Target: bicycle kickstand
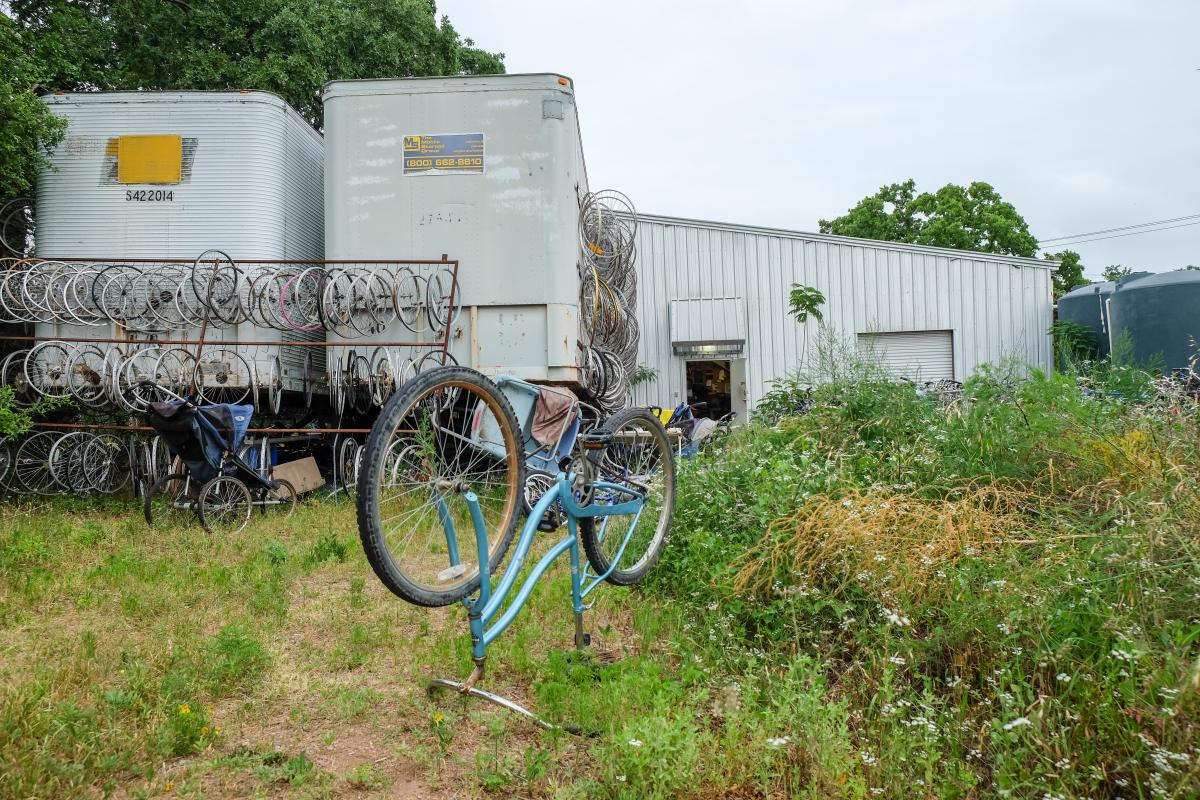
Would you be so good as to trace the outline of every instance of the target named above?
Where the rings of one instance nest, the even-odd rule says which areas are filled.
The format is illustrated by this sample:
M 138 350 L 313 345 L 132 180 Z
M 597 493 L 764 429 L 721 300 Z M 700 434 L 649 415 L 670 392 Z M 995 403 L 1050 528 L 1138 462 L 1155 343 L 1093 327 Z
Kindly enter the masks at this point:
M 576 650 L 581 651 L 591 645 L 591 634 L 584 631 L 583 620 L 583 610 L 574 612 L 575 630 L 575 644 Z
M 480 658 L 475 660 L 475 665 L 471 673 L 463 683 L 460 692 L 465 695 L 470 693 L 475 686 L 483 677 L 485 673 L 485 658 Z

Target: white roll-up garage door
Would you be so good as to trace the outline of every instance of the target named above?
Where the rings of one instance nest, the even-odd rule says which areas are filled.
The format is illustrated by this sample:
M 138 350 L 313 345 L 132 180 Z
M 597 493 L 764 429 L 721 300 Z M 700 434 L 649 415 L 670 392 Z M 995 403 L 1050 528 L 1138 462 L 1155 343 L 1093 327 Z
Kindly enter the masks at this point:
M 942 380 L 954 380 L 953 349 L 952 330 L 930 331 L 876 332 L 858 334 L 857 347 L 861 356 L 881 366 L 892 376 L 911 380 L 919 383 Z

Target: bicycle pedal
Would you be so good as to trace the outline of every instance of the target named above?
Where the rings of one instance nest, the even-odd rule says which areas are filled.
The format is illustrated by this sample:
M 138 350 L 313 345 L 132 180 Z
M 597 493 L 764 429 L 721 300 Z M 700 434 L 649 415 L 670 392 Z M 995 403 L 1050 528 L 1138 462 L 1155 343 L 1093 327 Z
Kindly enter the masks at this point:
M 605 431 L 591 431 L 580 438 L 581 445 L 584 450 L 604 450 L 613 442 L 613 433 Z
M 463 564 L 451 566 L 439 572 L 436 577 L 439 582 L 447 582 L 458 578 L 466 574 L 468 567 Z

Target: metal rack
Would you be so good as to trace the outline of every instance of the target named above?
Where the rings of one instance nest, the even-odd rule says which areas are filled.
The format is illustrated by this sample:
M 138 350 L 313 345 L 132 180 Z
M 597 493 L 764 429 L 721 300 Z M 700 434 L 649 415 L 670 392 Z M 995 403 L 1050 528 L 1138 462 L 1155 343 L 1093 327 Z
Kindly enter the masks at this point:
M 9 354 L 0 364 L 0 381 L 14 387 L 18 402 L 32 402 L 41 397 L 72 397 L 84 406 L 113 406 L 129 412 L 140 412 L 166 392 L 192 392 L 203 402 L 246 402 L 279 412 L 285 390 L 301 392 L 307 408 L 315 394 L 329 394 L 334 414 L 349 409 L 362 413 L 385 402 L 397 385 L 428 367 L 450 362 L 449 341 L 459 307 L 458 262 L 443 255 L 439 260 L 233 260 L 218 251 L 208 251 L 186 268 L 180 259 L 9 259 L 0 277 L 0 315 L 38 327 L 33 336 L 2 336 L 0 340 L 30 342 L 30 347 Z M 414 337 L 362 344 L 354 339 L 380 331 L 398 320 Z M 255 337 L 247 328 L 274 331 L 272 338 Z

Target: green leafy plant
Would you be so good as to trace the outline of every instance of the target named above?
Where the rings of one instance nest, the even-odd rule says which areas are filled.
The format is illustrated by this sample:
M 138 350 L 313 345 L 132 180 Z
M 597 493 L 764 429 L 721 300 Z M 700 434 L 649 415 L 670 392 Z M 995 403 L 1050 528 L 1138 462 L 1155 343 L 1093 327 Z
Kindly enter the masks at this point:
M 0 386 L 0 438 L 9 439 L 19 438 L 31 430 L 35 417 L 42 416 L 55 410 L 69 406 L 72 401 L 68 398 L 42 398 L 29 406 L 19 406 L 16 402 L 14 390 L 11 386 Z
M 656 380 L 658 376 L 658 370 L 644 365 L 637 365 L 629 380 L 629 385 L 631 388 L 640 384 Z
M 357 765 L 345 775 L 346 784 L 354 789 L 365 791 L 386 789 L 391 783 L 386 773 L 374 764 L 364 763 Z
M 176 704 L 168 711 L 165 722 L 160 732 L 160 748 L 165 755 L 175 757 L 187 755 L 200 751 L 216 735 L 205 710 L 187 702 Z
M 301 787 L 318 781 L 326 777 L 312 760 L 304 752 L 291 756 L 279 751 L 273 751 L 262 755 L 255 772 L 263 780 L 287 785 L 291 787 Z
M 823 319 L 821 308 L 826 302 L 824 295 L 818 289 L 793 283 L 789 295 L 789 314 L 795 318 L 798 323 L 804 324 L 810 316 L 819 321 Z
M 269 663 L 268 654 L 260 641 L 244 627 L 235 624 L 225 625 L 207 644 L 205 661 L 209 683 L 215 691 L 222 692 L 249 685 L 263 675 Z
M 1065 368 L 1078 362 L 1091 361 L 1097 357 L 1097 344 L 1095 332 L 1084 324 L 1069 320 L 1055 320 L 1048 332 L 1052 337 L 1055 351 L 1060 367 Z
M 477 777 L 482 788 L 489 792 L 497 792 L 509 786 L 519 775 L 517 760 L 515 754 L 508 752 L 504 746 L 507 742 L 505 727 L 502 721 L 493 719 L 488 722 L 488 744 L 476 751 L 475 757 Z
M 320 535 L 310 548 L 304 558 L 305 565 L 311 567 L 331 560 L 340 563 L 345 563 L 350 549 L 346 541 L 332 532 L 325 532 Z

